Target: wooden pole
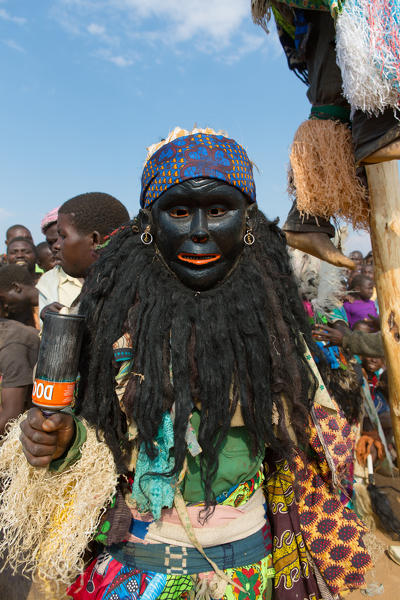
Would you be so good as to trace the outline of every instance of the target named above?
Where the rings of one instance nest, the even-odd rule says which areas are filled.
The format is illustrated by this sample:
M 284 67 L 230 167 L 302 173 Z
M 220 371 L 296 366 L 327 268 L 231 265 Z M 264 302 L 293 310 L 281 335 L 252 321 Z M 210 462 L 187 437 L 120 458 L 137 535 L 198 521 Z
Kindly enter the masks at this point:
M 375 280 L 380 313 L 381 330 L 385 352 L 389 386 L 389 400 L 394 437 L 397 451 L 397 456 L 400 457 L 400 184 L 397 161 L 394 160 L 366 166 L 369 189 L 371 214 L 370 221 L 375 273 Z

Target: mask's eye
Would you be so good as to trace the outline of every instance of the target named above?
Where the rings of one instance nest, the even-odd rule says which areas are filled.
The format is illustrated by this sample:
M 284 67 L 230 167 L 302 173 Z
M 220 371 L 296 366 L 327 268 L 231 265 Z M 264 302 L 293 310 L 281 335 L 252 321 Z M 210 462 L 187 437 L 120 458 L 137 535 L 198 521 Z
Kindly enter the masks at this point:
M 208 212 L 209 216 L 214 217 L 219 217 L 224 215 L 228 211 L 224 208 L 220 207 L 211 207 Z
M 189 211 L 185 208 L 181 207 L 177 207 L 169 210 L 169 215 L 174 218 L 184 218 L 189 216 Z
M 226 208 L 222 208 L 222 206 L 214 206 L 208 209 L 208 213 L 210 217 L 222 217 L 225 213 L 226 215 L 227 210 Z

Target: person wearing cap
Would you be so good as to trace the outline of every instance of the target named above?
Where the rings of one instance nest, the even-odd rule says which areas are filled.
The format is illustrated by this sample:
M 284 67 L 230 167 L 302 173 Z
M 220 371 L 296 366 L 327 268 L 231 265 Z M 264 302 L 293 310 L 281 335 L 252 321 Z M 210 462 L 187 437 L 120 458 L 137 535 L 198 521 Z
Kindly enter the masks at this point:
M 59 310 L 63 306 L 70 307 L 81 292 L 82 282 L 77 277 L 72 277 L 65 272 L 61 265 L 59 252 L 54 248 L 58 238 L 57 227 L 57 219 L 59 206 L 45 215 L 41 222 L 41 231 L 45 235 L 47 243 L 54 257 L 55 266 L 42 275 L 36 285 L 39 292 L 39 315 L 46 306 L 51 305 L 53 310 Z
M 242 145 L 212 129 L 177 130 L 150 148 L 142 176 L 141 209 L 133 220 L 112 233 L 86 277 L 79 307 L 87 326 L 74 414 L 45 415 L 33 408 L 21 424 L 23 450 L 30 465 L 57 472 L 45 482 L 51 488 L 43 517 L 50 527 L 36 539 L 40 552 L 34 568 L 54 578 L 81 573 L 66 593 L 73 599 L 170 598 L 312 599 L 331 596 L 360 587 L 371 562 L 361 540 L 364 528 L 338 489 L 346 489 L 351 479 L 346 467 L 354 460 L 347 439 L 351 432 L 323 384 L 311 355 L 316 349 L 291 270 L 283 233 L 257 207 L 252 165 Z M 91 536 L 104 546 L 82 574 L 82 555 Z M 2 513 L 0 501 L 0 520 L 3 530 L 18 538 L 9 502 Z M 27 482 L 33 495 L 35 486 L 32 478 Z M 39 509 L 31 504 L 27 508 L 29 514 Z

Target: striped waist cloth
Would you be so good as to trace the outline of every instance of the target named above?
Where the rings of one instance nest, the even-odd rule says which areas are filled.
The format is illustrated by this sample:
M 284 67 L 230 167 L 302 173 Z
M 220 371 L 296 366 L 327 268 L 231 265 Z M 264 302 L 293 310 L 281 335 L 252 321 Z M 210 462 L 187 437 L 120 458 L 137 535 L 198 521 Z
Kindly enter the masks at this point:
M 140 544 L 129 542 L 118 543 L 106 548 L 112 557 L 127 567 L 145 571 L 178 575 L 183 574 L 193 574 L 210 571 L 210 564 L 195 548 L 179 546 L 168 544 Z M 206 554 L 212 560 L 223 570 L 252 564 L 258 562 L 272 553 L 271 533 L 268 521 L 259 531 L 241 540 L 206 548 Z

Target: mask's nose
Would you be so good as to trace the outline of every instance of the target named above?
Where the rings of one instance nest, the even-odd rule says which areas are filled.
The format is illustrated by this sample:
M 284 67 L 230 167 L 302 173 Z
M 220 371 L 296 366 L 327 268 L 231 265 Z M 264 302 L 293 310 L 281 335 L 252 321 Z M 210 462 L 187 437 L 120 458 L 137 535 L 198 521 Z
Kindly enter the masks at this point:
M 192 220 L 192 225 L 190 235 L 193 242 L 200 243 L 204 243 L 208 241 L 209 237 L 208 225 L 207 214 L 203 209 L 198 209 L 195 213 Z

